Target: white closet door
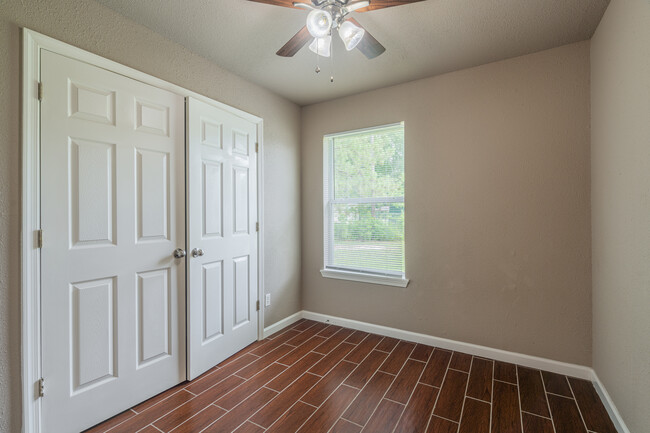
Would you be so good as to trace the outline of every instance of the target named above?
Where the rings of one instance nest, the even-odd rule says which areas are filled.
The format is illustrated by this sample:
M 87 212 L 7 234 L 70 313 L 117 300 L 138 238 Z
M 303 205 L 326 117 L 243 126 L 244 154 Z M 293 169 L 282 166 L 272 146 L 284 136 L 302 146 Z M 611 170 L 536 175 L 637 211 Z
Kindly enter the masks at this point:
M 257 132 L 255 124 L 202 102 L 188 98 L 187 116 L 188 152 L 187 170 L 189 239 L 188 248 L 189 283 L 188 310 L 188 378 L 192 379 L 248 345 L 257 339 L 258 314 L 256 310 L 258 280 L 257 269 L 257 156 L 255 147 Z
M 79 432 L 183 381 L 186 376 L 185 322 L 185 260 L 172 257 L 174 249 L 185 246 L 184 169 L 184 102 L 182 97 L 60 55 L 45 51 L 41 55 L 41 73 L 45 96 L 41 104 L 42 168 L 42 223 L 44 242 L 42 253 L 42 364 L 46 390 L 42 403 L 44 432 Z

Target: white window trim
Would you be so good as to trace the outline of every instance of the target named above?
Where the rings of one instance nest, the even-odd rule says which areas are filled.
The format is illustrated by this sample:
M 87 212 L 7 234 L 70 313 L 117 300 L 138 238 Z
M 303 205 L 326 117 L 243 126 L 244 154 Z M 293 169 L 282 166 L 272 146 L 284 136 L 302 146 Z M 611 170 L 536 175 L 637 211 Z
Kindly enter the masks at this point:
M 333 220 L 331 216 L 332 204 L 343 203 L 384 203 L 405 202 L 405 197 L 400 197 L 349 199 L 334 199 L 331 185 L 334 176 L 332 163 L 333 155 L 332 138 L 384 128 L 388 128 L 404 124 L 404 122 L 382 125 L 350 131 L 325 135 L 323 141 L 323 171 L 324 175 L 323 190 L 323 238 L 324 242 L 323 267 L 320 272 L 322 277 L 336 279 L 391 286 L 400 287 L 407 287 L 410 280 L 406 278 L 406 274 L 396 273 L 395 275 L 374 273 L 350 269 L 339 269 L 327 266 L 333 261 L 333 248 L 332 244 L 333 234 Z M 324 180 L 327 175 L 327 181 Z
M 404 277 L 395 277 L 380 275 L 375 275 L 368 273 L 355 272 L 349 271 L 337 270 L 325 268 L 320 271 L 323 277 L 328 278 L 353 281 L 367 283 L 392 286 L 401 287 L 403 288 L 408 286 L 410 280 Z

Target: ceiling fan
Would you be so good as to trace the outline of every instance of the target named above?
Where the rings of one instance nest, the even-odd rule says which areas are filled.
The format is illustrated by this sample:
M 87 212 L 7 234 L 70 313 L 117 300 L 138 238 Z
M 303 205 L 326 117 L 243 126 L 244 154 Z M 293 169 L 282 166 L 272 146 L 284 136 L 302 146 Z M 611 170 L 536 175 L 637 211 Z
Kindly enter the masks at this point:
M 332 34 L 337 31 L 348 51 L 356 48 L 364 54 L 369 60 L 381 55 L 386 48 L 380 43 L 356 20 L 348 15 L 352 12 L 364 12 L 418 2 L 423 0 L 366 0 L 362 1 L 344 0 L 312 0 L 307 3 L 297 2 L 290 0 L 248 0 L 267 4 L 309 10 L 306 25 L 295 34 L 276 54 L 283 57 L 292 57 L 311 40 L 310 50 L 325 58 L 330 56 Z

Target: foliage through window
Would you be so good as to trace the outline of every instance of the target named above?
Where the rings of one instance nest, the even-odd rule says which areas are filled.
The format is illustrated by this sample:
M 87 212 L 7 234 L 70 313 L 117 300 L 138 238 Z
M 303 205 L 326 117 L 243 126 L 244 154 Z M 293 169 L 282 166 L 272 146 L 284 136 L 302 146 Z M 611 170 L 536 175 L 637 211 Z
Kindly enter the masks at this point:
M 325 136 L 325 177 L 324 181 L 325 217 L 325 269 L 357 272 L 403 278 L 405 271 L 404 241 L 404 127 L 402 123 L 375 128 Z

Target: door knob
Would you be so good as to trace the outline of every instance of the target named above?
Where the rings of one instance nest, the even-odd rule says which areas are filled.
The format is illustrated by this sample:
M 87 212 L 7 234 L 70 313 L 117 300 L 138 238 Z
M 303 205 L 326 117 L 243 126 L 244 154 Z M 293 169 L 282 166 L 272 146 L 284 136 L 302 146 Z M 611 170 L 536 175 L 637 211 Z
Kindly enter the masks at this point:
M 199 248 L 196 248 L 192 250 L 192 253 L 191 253 L 194 258 L 205 255 L 203 250 Z
M 176 258 L 182 258 L 186 256 L 186 251 L 180 248 L 178 248 L 173 252 L 173 256 Z

